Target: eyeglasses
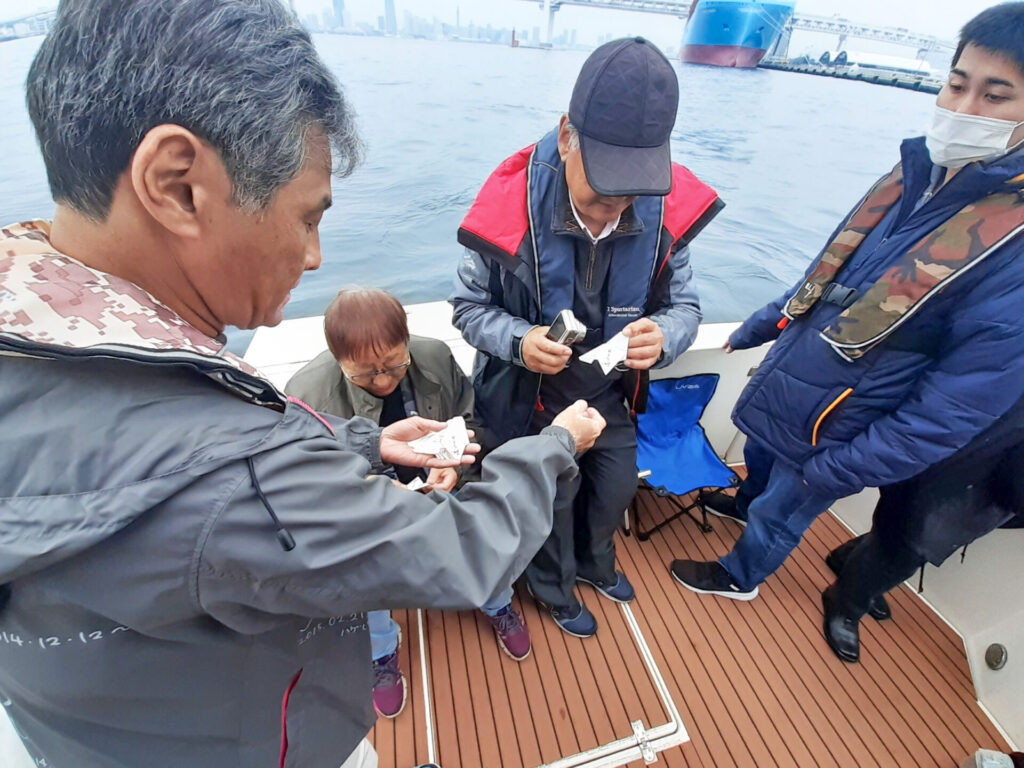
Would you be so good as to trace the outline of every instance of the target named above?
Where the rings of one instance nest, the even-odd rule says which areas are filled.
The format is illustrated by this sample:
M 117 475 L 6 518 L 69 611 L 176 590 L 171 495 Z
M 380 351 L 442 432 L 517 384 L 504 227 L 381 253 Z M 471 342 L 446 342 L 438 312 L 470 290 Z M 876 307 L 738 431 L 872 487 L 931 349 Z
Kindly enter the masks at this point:
M 348 380 L 354 383 L 364 383 L 369 382 L 379 376 L 387 376 L 391 378 L 399 378 L 403 371 L 411 365 L 411 359 L 401 364 L 387 368 L 353 375 L 346 372 L 342 369 L 343 376 Z

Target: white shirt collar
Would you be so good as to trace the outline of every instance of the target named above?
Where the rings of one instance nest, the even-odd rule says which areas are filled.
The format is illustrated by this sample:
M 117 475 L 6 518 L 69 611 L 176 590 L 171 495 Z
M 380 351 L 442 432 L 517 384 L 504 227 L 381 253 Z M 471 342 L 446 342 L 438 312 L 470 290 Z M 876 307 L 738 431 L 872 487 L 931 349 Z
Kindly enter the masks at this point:
M 581 218 L 572 199 L 571 191 L 569 195 L 570 206 L 576 220 L 582 230 L 594 244 L 607 237 L 616 229 L 620 222 L 621 218 L 621 214 L 616 218 L 614 222 L 607 223 L 601 233 L 595 237 L 584 223 Z

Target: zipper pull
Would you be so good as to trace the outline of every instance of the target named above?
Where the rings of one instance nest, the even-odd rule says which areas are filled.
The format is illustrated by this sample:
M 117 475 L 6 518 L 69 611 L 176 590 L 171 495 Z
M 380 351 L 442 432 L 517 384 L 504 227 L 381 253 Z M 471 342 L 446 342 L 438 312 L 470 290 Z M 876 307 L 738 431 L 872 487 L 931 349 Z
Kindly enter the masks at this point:
M 789 317 L 783 316 L 777 324 L 777 328 L 781 331 L 785 329 L 788 325 L 790 321 Z

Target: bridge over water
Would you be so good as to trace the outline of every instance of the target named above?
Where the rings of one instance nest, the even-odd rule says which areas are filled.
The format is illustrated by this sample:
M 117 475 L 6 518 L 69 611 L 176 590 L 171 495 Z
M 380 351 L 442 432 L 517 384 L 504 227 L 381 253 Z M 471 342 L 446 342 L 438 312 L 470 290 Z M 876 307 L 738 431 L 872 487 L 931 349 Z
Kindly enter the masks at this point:
M 921 35 L 902 28 L 881 27 L 853 22 L 843 18 L 815 16 L 796 12 L 788 23 L 780 39 L 780 45 L 775 48 L 777 52 L 783 54 L 788 46 L 789 36 L 793 30 L 805 30 L 838 36 L 837 50 L 843 48 L 848 37 L 896 44 L 914 48 L 920 51 L 953 50 L 956 44 L 931 36 Z M 614 10 L 623 10 L 675 16 L 684 20 L 688 17 L 691 6 L 690 0 L 527 0 L 536 3 L 548 12 L 547 42 L 551 41 L 555 14 L 562 6 L 575 6 Z

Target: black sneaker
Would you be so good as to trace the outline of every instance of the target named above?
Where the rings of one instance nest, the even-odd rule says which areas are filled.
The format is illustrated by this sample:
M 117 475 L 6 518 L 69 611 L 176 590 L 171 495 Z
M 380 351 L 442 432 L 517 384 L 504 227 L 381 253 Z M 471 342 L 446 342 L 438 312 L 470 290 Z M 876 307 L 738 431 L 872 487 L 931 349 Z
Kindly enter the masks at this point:
M 712 594 L 746 602 L 753 599 L 758 595 L 758 586 L 749 591 L 743 591 L 736 585 L 728 571 L 716 561 L 706 562 L 687 560 L 674 560 L 670 567 L 670 572 L 675 580 L 691 591 L 703 594 Z
M 733 520 L 743 526 L 747 526 L 747 516 L 745 512 L 741 513 L 737 509 L 735 496 L 719 490 L 701 495 L 705 509 L 714 516 Z

